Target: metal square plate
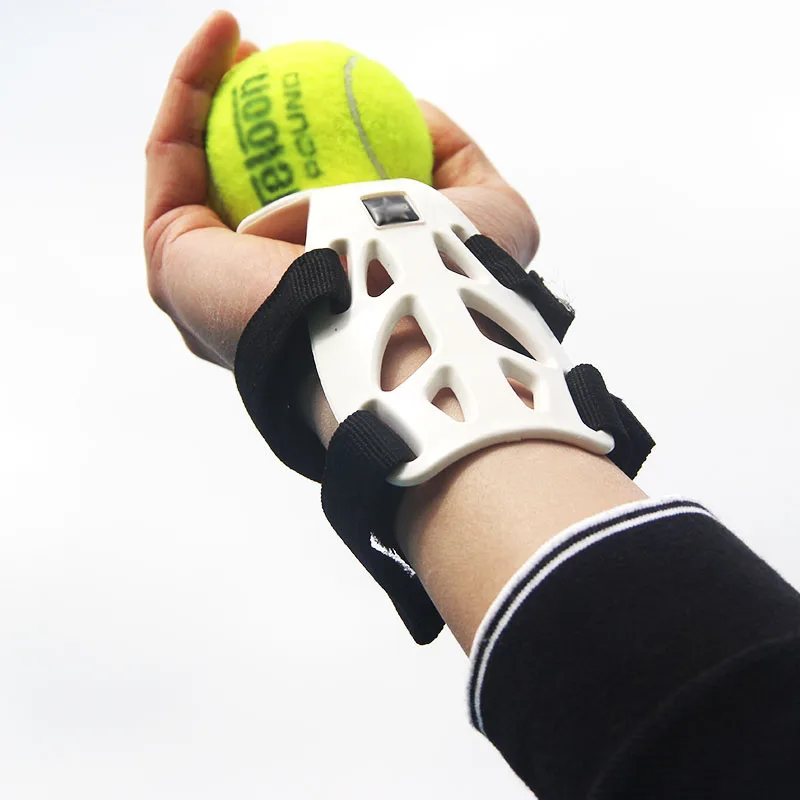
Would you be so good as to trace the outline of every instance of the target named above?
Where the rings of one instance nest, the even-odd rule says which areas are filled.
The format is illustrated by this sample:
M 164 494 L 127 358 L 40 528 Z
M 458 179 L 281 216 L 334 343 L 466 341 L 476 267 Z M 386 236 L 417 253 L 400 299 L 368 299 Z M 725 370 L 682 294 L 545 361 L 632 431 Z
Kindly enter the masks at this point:
M 419 217 L 410 204 L 404 194 L 387 194 L 361 200 L 363 203 L 376 225 L 380 227 L 391 225 L 414 222 L 419 221 Z

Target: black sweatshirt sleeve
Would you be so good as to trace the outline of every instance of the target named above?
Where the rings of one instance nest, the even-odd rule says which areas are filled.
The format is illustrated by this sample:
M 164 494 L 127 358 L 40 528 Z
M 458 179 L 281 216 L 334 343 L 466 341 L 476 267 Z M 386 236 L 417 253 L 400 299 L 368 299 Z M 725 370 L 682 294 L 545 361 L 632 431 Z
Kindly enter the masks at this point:
M 473 645 L 469 697 L 471 720 L 491 741 L 540 800 L 642 800 L 740 798 L 800 798 L 800 596 L 702 506 L 685 500 L 645 501 L 624 506 L 573 526 L 532 557 L 509 583 L 488 612 Z

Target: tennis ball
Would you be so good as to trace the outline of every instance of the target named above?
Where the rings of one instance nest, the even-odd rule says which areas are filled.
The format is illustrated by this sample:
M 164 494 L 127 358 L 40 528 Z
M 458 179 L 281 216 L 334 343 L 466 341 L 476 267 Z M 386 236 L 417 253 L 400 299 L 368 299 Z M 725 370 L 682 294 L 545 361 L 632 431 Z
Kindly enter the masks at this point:
M 424 118 L 412 94 L 388 69 L 342 45 L 329 42 L 304 42 L 278 46 L 252 55 L 233 67 L 223 78 L 212 101 L 207 126 L 205 143 L 210 175 L 210 203 L 230 226 L 236 227 L 243 218 L 278 198 L 302 190 L 354 182 L 403 177 L 431 183 L 433 161 L 432 142 Z

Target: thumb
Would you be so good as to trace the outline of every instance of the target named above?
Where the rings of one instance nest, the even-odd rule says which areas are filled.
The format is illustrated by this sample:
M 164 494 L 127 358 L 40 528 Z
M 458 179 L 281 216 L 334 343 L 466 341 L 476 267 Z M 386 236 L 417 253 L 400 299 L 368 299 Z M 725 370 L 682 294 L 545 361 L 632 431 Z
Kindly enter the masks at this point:
M 483 234 L 494 240 L 524 266 L 533 258 L 539 243 L 539 230 L 533 214 L 524 199 L 502 177 L 474 140 L 437 107 L 420 99 L 419 104 L 433 139 L 434 153 L 434 166 L 433 177 L 434 187 L 447 196 L 458 206 Z

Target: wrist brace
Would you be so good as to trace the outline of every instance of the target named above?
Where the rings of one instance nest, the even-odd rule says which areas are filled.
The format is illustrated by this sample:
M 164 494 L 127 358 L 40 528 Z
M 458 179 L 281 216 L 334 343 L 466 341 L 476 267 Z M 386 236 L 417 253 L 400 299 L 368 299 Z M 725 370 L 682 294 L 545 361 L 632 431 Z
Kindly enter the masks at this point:
M 442 626 L 441 618 L 394 541 L 393 518 L 404 488 L 424 482 L 465 455 L 494 444 L 531 438 L 564 441 L 609 458 L 633 478 L 654 443 L 623 402 L 608 392 L 598 371 L 589 365 L 571 366 L 560 344 L 575 314 L 548 290 L 537 273 L 527 272 L 487 237 L 482 237 L 460 210 L 439 192 L 415 181 L 402 179 L 331 187 L 292 195 L 245 219 L 239 232 L 278 237 L 285 227 L 307 219 L 306 253 L 293 263 L 273 293 L 250 320 L 240 340 L 235 363 L 237 386 L 252 420 L 279 458 L 297 471 L 322 483 L 322 509 L 340 536 L 390 596 L 414 639 L 421 643 L 433 640 Z M 381 363 L 396 322 L 413 315 L 431 347 L 431 357 L 412 375 L 391 392 L 380 389 Z M 326 452 L 304 418 L 299 403 L 300 383 L 316 368 L 325 396 L 339 424 Z M 379 296 L 370 296 L 367 283 L 369 265 L 378 259 L 392 282 Z M 432 404 L 441 389 L 451 389 L 461 406 L 465 420 L 457 421 Z M 474 311 L 510 334 L 510 347 L 487 338 L 475 322 Z M 527 388 L 533 395 L 533 409 L 520 400 L 510 381 Z

